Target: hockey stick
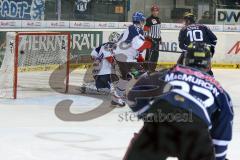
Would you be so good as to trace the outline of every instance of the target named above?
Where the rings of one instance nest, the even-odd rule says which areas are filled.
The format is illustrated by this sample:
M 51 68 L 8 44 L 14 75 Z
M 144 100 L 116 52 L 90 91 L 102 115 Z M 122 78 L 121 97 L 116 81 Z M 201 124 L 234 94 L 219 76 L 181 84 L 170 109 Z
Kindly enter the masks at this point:
M 176 53 L 185 53 L 182 51 L 175 51 L 163 50 L 158 50 L 159 52 L 163 52 Z

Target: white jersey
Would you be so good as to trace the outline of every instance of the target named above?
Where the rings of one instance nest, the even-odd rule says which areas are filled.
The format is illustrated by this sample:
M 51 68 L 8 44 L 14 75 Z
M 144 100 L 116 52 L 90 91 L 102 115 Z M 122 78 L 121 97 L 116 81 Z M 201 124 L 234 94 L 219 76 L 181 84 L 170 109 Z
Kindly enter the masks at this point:
M 110 51 L 109 50 L 106 43 L 104 44 L 103 44 L 97 48 L 92 51 L 91 56 L 95 58 L 96 60 L 100 61 L 99 68 L 100 66 L 100 69 L 97 75 L 101 75 L 112 74 L 112 64 L 110 63 L 109 62 L 106 58 L 112 56 L 112 52 Z
M 128 27 L 121 36 L 117 44 L 117 48 L 115 52 L 117 58 L 119 56 L 117 55 L 123 54 L 125 58 L 123 59 L 125 60 L 120 60 L 118 61 L 131 62 L 136 62 L 136 58 L 138 55 L 139 54 L 138 49 L 142 47 L 144 43 L 145 37 L 144 39 L 144 34 L 143 29 L 135 25 L 132 25 Z

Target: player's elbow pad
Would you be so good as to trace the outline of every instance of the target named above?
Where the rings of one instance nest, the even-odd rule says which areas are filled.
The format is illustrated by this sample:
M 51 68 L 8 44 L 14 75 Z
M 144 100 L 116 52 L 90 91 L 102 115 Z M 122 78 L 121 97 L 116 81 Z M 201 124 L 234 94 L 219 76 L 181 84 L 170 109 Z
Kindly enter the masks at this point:
M 145 40 L 144 43 L 138 50 L 140 52 L 145 51 L 143 50 L 148 49 L 152 48 L 152 42 L 148 40 Z

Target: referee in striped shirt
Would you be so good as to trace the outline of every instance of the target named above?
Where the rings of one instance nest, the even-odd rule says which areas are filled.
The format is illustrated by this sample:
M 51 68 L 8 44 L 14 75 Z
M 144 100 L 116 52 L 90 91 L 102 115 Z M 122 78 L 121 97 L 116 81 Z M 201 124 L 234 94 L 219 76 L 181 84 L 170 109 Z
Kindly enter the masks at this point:
M 148 19 L 147 17 L 146 23 L 144 27 L 145 35 L 146 39 L 152 41 L 152 48 L 147 50 L 145 58 L 146 61 L 155 62 L 157 63 L 158 62 L 159 54 L 159 46 L 162 42 L 161 33 L 160 28 L 161 30 L 161 22 L 159 16 L 158 18 L 159 13 L 159 9 L 160 10 L 158 5 L 154 4 L 151 9 L 152 14 Z

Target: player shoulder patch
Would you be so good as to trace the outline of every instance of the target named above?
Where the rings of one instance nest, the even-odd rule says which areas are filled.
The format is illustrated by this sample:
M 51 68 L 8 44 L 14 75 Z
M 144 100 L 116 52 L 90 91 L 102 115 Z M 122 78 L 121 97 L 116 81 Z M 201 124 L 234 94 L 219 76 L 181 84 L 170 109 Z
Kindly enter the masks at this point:
M 157 24 L 158 23 L 156 19 L 152 19 L 152 22 L 153 24 Z

